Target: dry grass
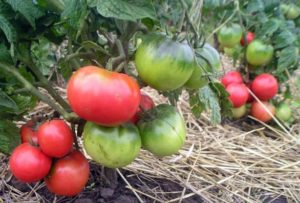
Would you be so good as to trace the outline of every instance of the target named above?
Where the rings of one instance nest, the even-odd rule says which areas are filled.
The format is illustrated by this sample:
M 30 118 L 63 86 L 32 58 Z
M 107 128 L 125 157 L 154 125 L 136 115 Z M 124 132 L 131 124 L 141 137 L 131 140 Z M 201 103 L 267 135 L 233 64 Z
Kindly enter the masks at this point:
M 191 113 L 187 101 L 187 95 L 183 93 L 178 104 L 178 108 L 186 120 L 188 136 L 184 146 L 176 155 L 164 158 L 158 158 L 143 149 L 138 158 L 131 164 L 125 168 L 137 176 L 142 175 L 150 181 L 155 182 L 157 178 L 167 179 L 181 184 L 185 189 L 178 191 L 173 191 L 176 197 L 171 199 L 161 187 L 149 187 L 141 180 L 147 189 L 142 191 L 132 186 L 127 180 L 130 176 L 125 176 L 118 170 L 119 174 L 140 201 L 145 197 L 149 198 L 156 202 L 181 202 L 192 196 L 199 195 L 206 202 L 262 202 L 267 198 L 275 199 L 281 196 L 287 197 L 288 202 L 300 202 L 300 150 L 299 146 L 300 136 L 300 124 L 296 124 L 286 130 L 255 122 L 250 119 L 231 122 L 227 121 L 224 125 L 211 126 L 208 115 L 204 114 L 200 119 L 195 119 Z M 1 160 L 0 176 L 1 180 L 0 191 L 6 190 L 5 195 L 14 202 L 35 202 L 40 200 L 39 195 L 35 191 L 40 187 L 44 187 L 43 183 L 32 186 L 31 192 L 23 193 L 6 183 L 10 178 L 7 165 Z M 166 102 L 166 99 L 150 88 L 142 90 L 151 95 L 156 104 Z M 34 112 L 50 112 L 49 108 L 44 105 L 39 105 Z M 0 201 L 4 201 L 4 197 L 0 197 Z

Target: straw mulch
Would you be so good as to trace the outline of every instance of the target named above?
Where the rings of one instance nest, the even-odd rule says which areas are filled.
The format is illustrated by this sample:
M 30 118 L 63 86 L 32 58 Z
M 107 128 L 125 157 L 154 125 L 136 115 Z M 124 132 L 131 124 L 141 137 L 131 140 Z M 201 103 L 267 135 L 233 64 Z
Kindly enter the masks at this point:
M 200 119 L 196 119 L 190 112 L 187 95 L 183 93 L 178 103 L 178 108 L 186 120 L 188 136 L 184 146 L 176 155 L 159 159 L 143 149 L 138 158 L 123 170 L 117 170 L 119 176 L 134 197 L 137 203 L 145 200 L 149 202 L 191 202 L 191 197 L 198 197 L 198 202 L 259 202 L 296 202 L 300 202 L 300 123 L 284 130 L 280 128 L 259 123 L 250 118 L 246 118 L 236 121 L 226 121 L 221 125 L 211 126 L 208 114 L 203 114 Z M 15 200 L 22 202 L 36 202 L 46 199 L 38 190 L 46 186 L 42 183 L 30 186 L 31 190 L 25 193 L 21 192 L 13 186 L 7 183 L 8 171 L 7 158 L 0 155 L 1 162 L 0 175 L 1 180 L 0 187 L 0 202 L 6 199 Z M 152 89 L 146 88 L 142 90 L 152 96 L 156 104 L 163 103 L 168 100 Z M 177 189 L 170 192 L 161 187 L 162 180 L 173 182 L 181 186 Z M 35 112 L 51 112 L 47 105 L 41 104 L 36 108 Z M 137 182 L 133 185 L 129 180 L 134 176 Z M 88 186 L 85 191 L 92 190 L 92 185 Z M 62 201 L 54 200 L 58 202 L 69 202 L 62 198 Z M 64 89 L 59 89 L 63 94 Z M 144 185 L 138 188 L 137 185 Z

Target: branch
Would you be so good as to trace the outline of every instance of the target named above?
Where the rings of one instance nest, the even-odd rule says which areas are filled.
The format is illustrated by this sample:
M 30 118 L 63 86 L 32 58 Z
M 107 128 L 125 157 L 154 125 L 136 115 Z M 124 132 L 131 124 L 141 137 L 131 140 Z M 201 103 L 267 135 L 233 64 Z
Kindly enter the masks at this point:
M 60 106 L 55 103 L 52 99 L 47 96 L 43 94 L 26 79 L 19 73 L 18 69 L 13 66 L 5 64 L 1 62 L 0 63 L 0 67 L 6 72 L 16 77 L 23 85 L 28 91 L 37 97 L 42 101 L 46 103 L 52 108 L 61 114 L 64 118 L 65 119 L 70 122 L 76 122 L 80 119 L 79 118 L 75 113 L 69 113 L 66 111 Z

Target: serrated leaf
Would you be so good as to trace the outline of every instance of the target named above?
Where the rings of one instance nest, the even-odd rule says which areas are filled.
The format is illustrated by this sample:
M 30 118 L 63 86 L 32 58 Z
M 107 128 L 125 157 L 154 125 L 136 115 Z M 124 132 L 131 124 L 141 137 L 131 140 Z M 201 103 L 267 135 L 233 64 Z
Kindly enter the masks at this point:
M 153 6 L 151 2 L 152 1 L 136 0 L 98 0 L 96 4 L 97 8 L 97 10 L 102 16 L 107 17 L 111 17 L 123 20 L 135 21 L 139 19 L 148 18 L 154 19 L 156 18 L 156 14 Z M 95 5 L 95 1 L 94 0 L 93 5 Z
M 198 92 L 198 96 L 201 103 L 202 102 L 205 106 L 205 108 L 211 110 L 211 122 L 214 124 L 220 123 L 221 121 L 221 109 L 219 105 L 219 101 L 217 96 L 210 86 L 205 86 L 201 88 L 200 88 Z
M 6 154 L 10 154 L 21 142 L 19 132 L 19 130 L 15 124 L 10 121 L 4 120 L 0 120 L 0 151 Z
M 278 60 L 278 66 L 276 72 L 276 74 L 279 74 L 283 72 L 291 66 L 295 65 L 298 61 L 298 48 L 293 46 L 289 46 L 280 51 L 280 52 Z
M 44 13 L 36 6 L 32 0 L 6 0 L 7 3 L 11 5 L 11 6 L 15 11 L 19 12 L 23 15 L 33 28 L 35 28 L 36 24 L 35 23 L 36 19 L 37 19 L 44 15 Z
M 5 63 L 12 64 L 13 62 L 13 61 L 9 52 L 9 51 L 4 44 L 0 44 L 0 61 Z
M 274 9 L 278 8 L 280 4 L 280 0 L 263 0 L 264 5 L 265 9 L 266 12 L 270 12 L 268 11 L 273 12 L 274 10 Z
M 18 109 L 18 107 L 14 100 L 10 97 L 4 92 L 1 89 L 0 92 L 0 109 L 1 109 L 5 108 L 6 110 L 13 111 L 17 111 Z
M 221 108 L 221 114 L 224 116 L 231 116 L 232 114 L 232 104 L 228 98 L 229 94 L 226 90 L 224 86 L 220 83 L 210 83 L 210 86 L 213 91 L 214 91 L 217 96 L 219 100 L 219 104 Z
M 264 2 L 261 0 L 252 0 L 251 2 L 250 0 L 247 6 L 247 11 L 250 13 L 261 11 L 265 10 L 264 9 Z
M 288 30 L 284 30 L 279 33 L 279 34 L 274 37 L 274 48 L 277 49 L 283 48 L 294 43 L 296 40 L 296 36 Z
M 0 13 L 0 30 L 2 30 L 2 31 L 5 35 L 8 41 L 8 42 L 12 43 L 16 41 L 16 35 L 17 37 L 16 31 L 12 24 Z
M 279 29 L 280 23 L 281 22 L 277 19 L 273 19 L 275 18 L 268 20 L 267 22 L 263 24 L 261 28 L 259 28 L 257 32 L 257 36 L 262 36 L 260 37 L 267 36 L 272 36 L 274 32 L 275 32 Z
M 201 102 L 200 101 L 197 93 L 194 93 L 190 92 L 189 95 L 189 103 L 191 110 L 193 114 L 196 118 L 199 118 L 201 114 L 205 109 L 205 104 Z

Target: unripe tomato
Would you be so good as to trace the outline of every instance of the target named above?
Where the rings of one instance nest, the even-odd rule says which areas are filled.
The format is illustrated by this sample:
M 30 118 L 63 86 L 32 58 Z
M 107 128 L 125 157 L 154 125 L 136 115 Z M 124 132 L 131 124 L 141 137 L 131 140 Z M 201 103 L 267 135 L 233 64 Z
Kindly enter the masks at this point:
M 232 25 L 224 26 L 219 30 L 217 37 L 220 44 L 225 47 L 231 48 L 235 46 L 235 45 L 239 43 L 242 37 L 242 29 L 240 25 L 238 24 L 230 24 Z
M 277 118 L 283 121 L 289 121 L 289 120 L 292 116 L 292 110 L 287 104 L 283 103 L 279 105 L 276 109 L 276 114 L 275 114 Z
M 57 195 L 69 196 L 73 196 L 78 194 L 82 191 L 88 180 L 89 176 L 89 164 L 87 160 L 81 152 L 77 151 L 74 151 L 66 156 L 55 161 L 49 174 L 45 179 L 46 186 L 51 192 Z
M 256 101 L 254 101 L 251 106 L 251 108 L 250 112 L 252 116 L 259 120 L 263 122 L 267 122 L 271 120 L 272 120 L 272 114 L 274 116 L 275 114 L 275 107 L 271 104 L 267 102 L 262 102 L 270 112 L 271 114 L 271 116 L 264 108 L 263 105 Z
M 246 104 L 245 104 L 241 106 L 236 108 L 232 108 L 232 112 L 233 118 L 237 119 L 243 117 L 246 113 L 247 111 Z
M 40 147 L 43 152 L 49 156 L 58 158 L 62 157 L 66 155 L 71 151 L 73 143 L 73 135 L 72 131 L 68 125 L 62 120 L 54 119 L 55 120 L 47 121 L 44 123 L 39 127 L 37 132 L 38 136 L 38 140 Z
M 248 45 L 255 39 L 255 34 L 252 32 L 248 31 L 246 35 L 247 46 Z M 244 39 L 242 36 L 240 43 L 243 47 L 245 43 L 244 40 Z
M 274 50 L 274 48 L 270 45 L 266 44 L 261 41 L 256 39 L 257 40 L 253 40 L 249 46 L 247 46 L 246 53 L 246 58 L 248 63 L 255 66 L 259 66 L 268 64 L 271 60 L 273 56 Z
M 244 105 L 248 99 L 249 95 L 249 93 L 245 85 L 244 84 L 232 83 L 233 84 L 229 84 L 226 88 L 226 90 L 229 94 L 229 99 L 232 103 L 234 108 Z
M 221 61 L 220 56 L 217 50 L 209 44 L 207 42 L 202 48 L 198 48 L 196 51 L 196 56 L 201 55 L 202 57 L 197 57 L 197 62 L 199 66 L 195 69 L 193 73 L 189 79 L 185 84 L 184 87 L 191 89 L 198 89 L 207 84 L 208 82 L 207 76 L 203 75 L 206 74 L 212 73 L 216 70 L 220 69 L 221 65 Z M 202 58 L 203 56 L 206 60 Z
M 117 127 L 107 127 L 101 126 L 91 122 L 87 122 L 84 127 L 83 135 L 83 139 L 84 147 L 87 153 L 98 163 L 106 167 L 113 168 L 118 168 L 123 167 L 129 164 L 138 156 L 141 146 L 141 139 L 137 127 L 130 123 L 123 124 Z
M 146 111 L 152 109 L 155 105 L 151 97 L 147 95 L 142 93 L 141 96 L 141 100 L 138 110 L 134 116 L 132 117 L 130 121 L 135 124 L 140 120 L 140 116 L 139 114 L 144 111 Z
M 270 99 L 276 95 L 278 91 L 278 83 L 276 79 L 273 75 L 266 73 L 262 73 L 264 74 L 261 74 L 254 79 L 251 88 L 253 93 L 261 100 L 265 101 Z
M 154 88 L 158 90 L 165 91 L 169 91 L 174 90 L 184 85 L 188 80 L 191 76 L 195 68 L 197 68 L 192 48 L 186 43 L 180 43 L 166 37 L 158 35 L 149 35 L 144 39 L 142 43 L 138 48 L 136 52 L 135 57 L 136 68 L 140 77 L 145 83 Z
M 177 153 L 179 149 L 183 146 L 186 136 L 186 128 L 184 119 L 182 117 L 173 106 L 166 104 L 161 104 L 148 111 L 149 116 L 142 119 L 138 124 L 142 141 L 143 148 L 149 151 L 155 155 L 160 157 L 164 156 L 168 156 Z
M 240 84 L 243 83 L 243 79 L 240 73 L 241 72 L 235 71 L 231 71 L 227 72 L 221 79 L 221 83 L 225 86 L 223 87 L 227 87 L 229 84 L 236 83 Z
M 88 66 L 81 68 L 73 74 L 68 83 L 67 90 L 67 94 L 72 110 L 82 118 L 104 126 L 114 126 L 119 125 L 130 120 L 137 111 L 140 101 L 140 89 L 136 81 L 126 74 L 108 71 L 104 69 L 93 66 Z
M 50 157 L 46 155 L 37 147 L 33 146 L 28 143 L 24 143 L 20 145 L 19 145 L 13 152 L 10 158 L 9 163 L 10 169 L 13 175 L 19 180 L 23 182 L 29 183 L 38 181 L 42 179 L 47 175 L 50 170 L 52 161 Z
M 290 4 L 286 13 L 286 18 L 292 20 L 297 18 L 300 14 L 300 9 L 297 5 L 293 4 Z
M 21 139 L 22 143 L 28 142 L 33 144 L 37 144 L 38 143 L 38 139 L 36 130 L 34 129 L 35 123 L 31 120 L 30 119 L 27 123 L 21 126 L 20 131 Z

